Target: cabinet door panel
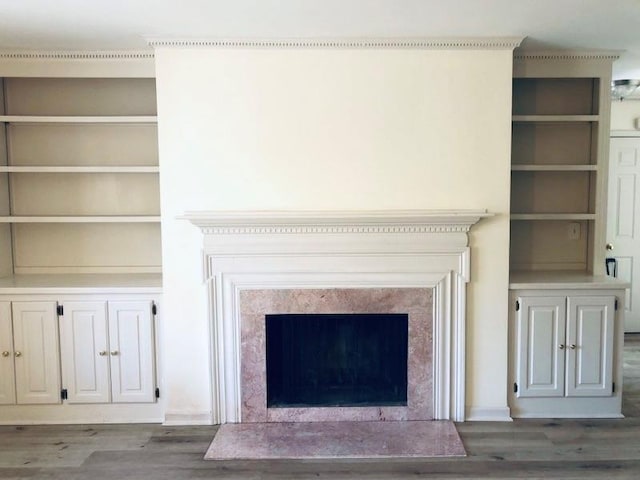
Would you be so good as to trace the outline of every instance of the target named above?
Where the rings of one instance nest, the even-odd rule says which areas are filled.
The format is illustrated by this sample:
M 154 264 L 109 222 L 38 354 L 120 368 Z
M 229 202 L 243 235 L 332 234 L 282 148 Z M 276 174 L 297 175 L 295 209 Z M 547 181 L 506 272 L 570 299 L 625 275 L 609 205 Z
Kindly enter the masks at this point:
M 111 366 L 112 396 L 113 402 L 130 403 L 142 403 L 155 401 L 154 336 L 150 302 L 109 302 L 109 339 L 111 354 Z
M 564 375 L 565 357 L 563 348 L 565 335 L 566 305 L 565 297 L 522 297 L 518 299 L 520 306 L 517 317 L 517 354 L 518 364 L 516 369 L 518 389 L 517 397 L 559 397 L 564 395 Z
M 11 308 L 9 302 L 0 302 L 0 405 L 5 404 L 14 404 L 16 400 L 15 393 L 15 383 L 13 337 L 11 317 Z
M 569 346 L 567 364 L 567 396 L 608 396 L 612 394 L 613 370 L 614 324 L 615 297 L 595 297 L 569 297 L 568 302 L 569 306 L 567 332 L 567 342 Z
M 110 401 L 109 382 L 109 363 L 107 329 L 106 302 L 67 302 L 64 306 L 64 314 L 60 319 L 61 351 L 63 383 L 68 392 L 68 403 L 106 403 Z
M 60 403 L 60 370 L 58 334 L 56 308 L 56 302 L 12 302 L 14 341 L 14 346 L 16 354 L 15 361 L 17 404 L 51 404 Z

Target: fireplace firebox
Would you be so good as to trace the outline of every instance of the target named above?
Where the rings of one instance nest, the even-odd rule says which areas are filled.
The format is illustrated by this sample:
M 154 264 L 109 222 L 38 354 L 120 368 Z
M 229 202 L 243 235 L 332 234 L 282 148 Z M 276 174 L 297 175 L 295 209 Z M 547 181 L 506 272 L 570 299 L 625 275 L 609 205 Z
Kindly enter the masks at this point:
M 399 313 L 351 314 L 312 314 L 266 314 L 266 352 L 267 408 L 316 407 L 407 406 L 408 314 Z

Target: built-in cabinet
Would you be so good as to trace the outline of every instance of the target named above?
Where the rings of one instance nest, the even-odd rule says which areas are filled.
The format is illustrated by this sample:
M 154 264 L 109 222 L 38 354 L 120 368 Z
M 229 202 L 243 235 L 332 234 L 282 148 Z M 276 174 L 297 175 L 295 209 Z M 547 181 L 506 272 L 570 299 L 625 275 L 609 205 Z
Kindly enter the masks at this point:
M 63 379 L 68 403 L 138 403 L 153 402 L 155 398 L 154 345 L 154 332 L 152 318 L 153 305 L 149 302 L 139 301 L 135 302 L 65 302 L 60 320 L 61 354 Z
M 605 275 L 605 247 L 611 67 L 616 55 L 603 52 L 528 52 L 514 55 L 512 124 L 510 247 L 510 325 L 509 405 L 513 417 L 616 417 L 621 415 L 623 311 L 626 284 Z
M 613 376 L 614 314 L 616 298 L 612 296 L 574 297 L 552 296 L 539 297 L 519 296 L 516 302 L 516 380 L 514 388 L 517 397 L 561 397 L 584 396 L 608 396 L 614 392 Z
M 162 406 L 158 399 L 161 391 L 158 352 L 159 309 L 161 290 L 160 279 L 154 275 L 22 275 L 0 278 L 0 423 L 81 422 L 145 422 L 162 420 Z
M 516 287 L 510 294 L 510 405 L 513 417 L 617 417 L 621 415 L 623 319 L 624 290 L 603 277 L 587 286 L 586 279 L 565 277 L 562 283 L 550 277 L 545 285 L 530 281 L 523 275 L 515 277 Z
M 161 294 L 161 260 L 157 113 L 153 57 L 147 53 L 133 52 L 73 58 L 65 55 L 25 60 L 0 60 L 0 405 L 0 423 L 146 422 L 163 420 L 162 407 L 156 398 L 160 384 L 157 356 L 158 305 Z

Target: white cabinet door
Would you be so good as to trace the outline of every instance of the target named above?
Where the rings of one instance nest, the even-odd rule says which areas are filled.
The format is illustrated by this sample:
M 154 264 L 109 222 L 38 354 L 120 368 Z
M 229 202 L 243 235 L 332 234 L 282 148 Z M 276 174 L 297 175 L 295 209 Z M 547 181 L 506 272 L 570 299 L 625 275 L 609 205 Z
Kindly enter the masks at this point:
M 564 378 L 565 356 L 564 350 L 566 314 L 566 297 L 520 297 L 518 301 L 520 306 L 517 317 L 517 371 L 518 397 L 559 397 L 564 396 Z
M 68 403 L 106 403 L 110 401 L 109 360 L 109 352 L 106 311 L 106 302 L 65 302 L 64 307 L 64 315 L 60 317 L 61 353 L 63 381 L 64 386 L 67 390 Z
M 0 405 L 7 404 L 14 404 L 16 400 L 15 393 L 14 351 L 13 348 L 13 339 L 10 302 L 0 302 Z
M 14 341 L 17 404 L 51 404 L 60 403 L 60 370 L 59 349 L 56 306 L 56 302 L 12 302 Z
M 131 403 L 143 403 L 155 401 L 154 336 L 151 310 L 153 303 L 142 301 L 130 302 L 109 302 L 109 336 L 111 368 L 112 394 L 112 402 Z
M 603 296 L 593 297 L 569 297 L 568 302 L 567 346 L 567 396 L 612 396 L 613 369 L 614 323 L 615 297 Z

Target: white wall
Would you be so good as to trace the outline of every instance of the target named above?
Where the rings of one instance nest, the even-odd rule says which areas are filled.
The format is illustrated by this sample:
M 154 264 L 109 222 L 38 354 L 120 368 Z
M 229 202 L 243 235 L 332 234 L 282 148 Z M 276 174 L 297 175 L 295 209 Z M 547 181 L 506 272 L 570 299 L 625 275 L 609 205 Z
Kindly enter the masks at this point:
M 176 217 L 189 210 L 320 209 L 486 209 L 498 215 L 475 226 L 471 236 L 472 274 L 468 300 L 468 407 L 506 412 L 507 360 L 508 225 L 512 54 L 510 50 L 293 49 L 185 48 L 160 47 L 156 53 L 160 156 L 165 320 L 162 349 L 168 423 L 205 420 L 210 411 L 208 328 L 200 251 L 202 238 L 196 228 Z
M 611 130 L 640 130 L 640 124 L 639 122 L 636 128 L 636 121 L 640 122 L 640 105 L 640 100 L 625 100 L 621 101 L 612 101 L 611 112 Z

